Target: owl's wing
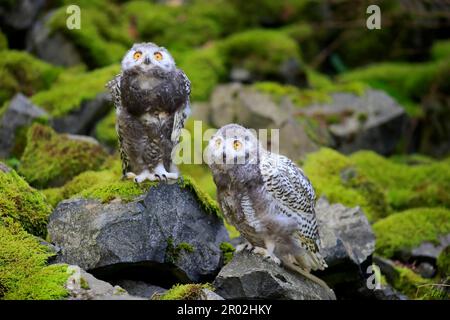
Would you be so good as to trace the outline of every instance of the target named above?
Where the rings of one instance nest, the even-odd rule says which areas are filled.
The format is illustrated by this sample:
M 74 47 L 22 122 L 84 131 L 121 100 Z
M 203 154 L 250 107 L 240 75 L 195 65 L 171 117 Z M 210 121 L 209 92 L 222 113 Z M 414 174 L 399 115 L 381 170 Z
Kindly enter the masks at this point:
M 315 195 L 314 190 L 309 180 L 304 174 L 302 170 L 298 167 L 288 158 L 281 155 L 269 153 L 266 157 L 262 157 L 260 164 L 260 168 L 265 187 L 268 193 L 272 195 L 278 206 L 277 206 L 282 213 L 295 218 L 298 222 L 300 227 L 296 234 L 300 239 L 303 246 L 310 251 L 317 252 L 320 245 L 320 241 L 315 216 Z
M 106 85 L 110 93 L 116 110 L 120 111 L 122 108 L 121 94 L 120 85 L 120 81 L 123 74 L 117 74 L 113 79 L 109 81 Z M 119 153 L 121 158 L 122 164 L 122 175 L 125 176 L 127 172 L 129 172 L 130 168 L 129 159 L 123 147 L 123 139 L 121 131 L 116 121 L 116 131 L 118 135 L 118 141 Z
M 181 133 L 181 131 L 184 127 L 185 120 L 186 120 L 190 113 L 190 98 L 189 98 L 191 90 L 190 86 L 190 82 L 184 72 L 179 69 L 177 71 L 177 75 L 180 79 L 181 84 L 181 88 L 184 92 L 186 96 L 186 101 L 183 107 L 178 110 L 175 114 L 171 137 L 171 141 L 172 141 L 174 145 L 178 143 Z

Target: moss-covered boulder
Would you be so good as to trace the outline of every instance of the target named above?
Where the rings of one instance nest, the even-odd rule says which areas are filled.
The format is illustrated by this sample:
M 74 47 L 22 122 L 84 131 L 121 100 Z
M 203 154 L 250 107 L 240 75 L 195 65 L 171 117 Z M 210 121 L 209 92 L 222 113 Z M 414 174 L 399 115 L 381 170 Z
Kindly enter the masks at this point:
M 49 90 L 43 91 L 37 94 L 32 97 L 32 102 L 41 107 L 48 112 L 54 117 L 63 117 L 71 112 L 79 109 L 83 102 L 92 100 L 98 95 L 106 91 L 105 84 L 110 80 L 118 73 L 120 69 L 119 65 L 113 65 L 95 70 L 90 72 L 81 72 L 78 70 L 73 70 L 60 77 L 52 86 Z
M 128 26 L 124 15 L 120 14 L 120 8 L 116 5 L 106 1 L 84 1 L 82 8 L 82 27 L 79 29 L 68 29 L 66 25 L 67 15 L 66 10 L 66 6 L 62 6 L 57 9 L 48 21 L 45 22 L 49 28 L 51 33 L 59 33 L 70 40 L 78 50 L 85 63 L 91 68 L 106 66 L 120 61 L 123 56 L 132 43 L 133 36 L 128 31 Z M 67 5 L 72 3 L 68 0 Z
M 60 186 L 75 176 L 84 171 L 99 169 L 107 156 L 106 152 L 98 143 L 68 135 L 59 135 L 50 128 L 39 124 L 34 124 L 29 130 L 27 136 L 27 144 L 21 159 L 21 163 L 19 171 L 31 185 L 42 188 L 49 186 Z
M 7 218 L 11 219 L 19 224 L 28 232 L 37 236 L 43 237 L 47 234 L 46 227 L 47 221 L 51 211 L 51 206 L 47 203 L 46 199 L 40 192 L 29 186 L 27 182 L 22 179 L 15 171 L 4 166 L 0 170 L 0 222 Z
M 67 266 L 58 264 L 47 266 L 47 259 L 52 255 L 45 246 L 40 245 L 39 241 L 34 237 L 25 232 L 20 226 L 9 219 L 2 219 L 0 222 L 0 240 L 2 245 L 0 245 L 0 299 L 23 300 L 47 300 L 62 299 L 69 295 L 64 285 L 70 275 L 67 271 Z
M 411 249 L 425 242 L 439 243 L 439 236 L 445 236 L 450 234 L 450 210 L 442 208 L 417 208 L 394 214 L 377 222 L 372 226 L 377 238 L 376 245 L 376 251 L 378 254 L 388 258 L 397 256 L 403 250 Z
M 286 82 L 290 82 L 283 74 L 283 69 L 289 68 L 289 76 L 295 76 L 295 73 L 300 73 L 299 67 L 300 63 L 300 51 L 295 41 L 283 33 L 278 31 L 259 29 L 234 34 L 223 40 L 218 45 L 219 49 L 225 58 L 228 69 L 235 68 L 241 68 L 250 72 L 252 80 L 271 79 Z
M 87 188 L 58 204 L 50 218 L 48 229 L 51 240 L 63 250 L 56 260 L 78 265 L 84 269 L 93 270 L 93 274 L 97 276 L 120 273 L 137 272 L 143 275 L 143 280 L 161 286 L 166 286 L 178 282 L 196 282 L 213 278 L 223 264 L 224 254 L 220 247 L 221 243 L 229 241 L 227 232 L 218 213 L 217 204 L 204 194 L 189 177 L 184 177 L 174 184 L 154 183 L 138 185 L 131 181 L 120 181 L 118 176 L 115 181 L 104 180 Z M 78 178 L 78 185 L 83 185 L 82 180 L 95 180 L 95 173 L 86 173 Z M 125 247 L 122 239 L 127 239 Z M 191 221 L 196 221 L 194 226 Z
M 303 168 L 315 187 L 317 194 L 326 196 L 332 202 L 342 203 L 347 206 L 361 206 L 371 222 L 387 216 L 393 212 L 410 208 L 443 206 L 449 208 L 450 200 L 448 192 L 450 177 L 448 159 L 437 161 L 431 161 L 420 164 L 408 164 L 385 158 L 370 151 L 361 151 L 348 156 L 343 155 L 331 149 L 323 148 L 319 151 L 308 155 L 304 163 Z
M 2 57 L 0 61 L 0 105 L 1 105 L 15 94 L 21 92 L 26 95 L 30 96 L 41 90 L 48 89 L 62 71 L 60 68 L 53 66 L 35 58 L 28 53 L 22 51 L 8 50 L 3 50 L 1 54 Z

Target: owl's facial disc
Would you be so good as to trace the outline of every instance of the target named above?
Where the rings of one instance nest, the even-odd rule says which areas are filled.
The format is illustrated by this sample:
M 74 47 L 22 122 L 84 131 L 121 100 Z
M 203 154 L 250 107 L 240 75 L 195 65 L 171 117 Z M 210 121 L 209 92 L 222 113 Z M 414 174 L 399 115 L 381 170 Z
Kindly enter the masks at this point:
M 135 44 L 128 52 L 125 56 L 122 61 L 122 70 L 125 71 L 129 69 L 138 68 L 144 71 L 148 71 L 154 68 L 158 68 L 164 71 L 168 72 L 172 71 L 176 68 L 175 63 L 169 52 L 164 48 L 156 45 L 152 43 L 143 43 L 139 44 Z
M 257 151 L 253 143 L 250 139 L 233 136 L 229 137 L 215 136 L 210 141 L 207 148 L 207 155 L 208 163 L 217 165 L 221 167 L 231 167 L 235 165 L 243 165 L 252 162 L 256 158 L 255 154 Z

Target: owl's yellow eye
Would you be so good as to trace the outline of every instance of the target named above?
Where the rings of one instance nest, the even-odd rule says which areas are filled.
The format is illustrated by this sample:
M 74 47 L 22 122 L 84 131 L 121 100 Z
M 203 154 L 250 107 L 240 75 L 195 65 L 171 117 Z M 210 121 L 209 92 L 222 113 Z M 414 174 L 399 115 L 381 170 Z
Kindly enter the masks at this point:
M 221 146 L 221 139 L 217 139 L 215 142 L 215 147 L 217 148 Z
M 155 52 L 154 55 L 155 59 L 158 61 L 162 60 L 163 56 L 160 52 Z
M 242 143 L 240 141 L 236 140 L 234 140 L 233 145 L 234 150 L 238 151 L 239 150 L 241 149 L 242 145 Z
M 141 58 L 142 54 L 142 52 L 138 51 L 136 51 L 133 56 L 134 59 L 137 60 Z

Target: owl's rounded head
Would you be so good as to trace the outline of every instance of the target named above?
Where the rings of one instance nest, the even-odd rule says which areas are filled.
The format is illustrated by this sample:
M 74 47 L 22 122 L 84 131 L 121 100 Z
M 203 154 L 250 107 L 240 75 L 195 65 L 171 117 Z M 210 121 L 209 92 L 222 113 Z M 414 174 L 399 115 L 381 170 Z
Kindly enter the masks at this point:
M 142 43 L 134 44 L 132 48 L 127 52 L 121 62 L 122 70 L 123 71 L 137 67 L 142 69 L 144 71 L 148 71 L 154 68 L 158 68 L 163 70 L 167 72 L 173 71 L 176 67 L 174 60 L 168 51 L 164 47 L 160 47 L 153 43 L 149 42 L 147 43 Z
M 216 165 L 224 167 L 229 167 L 230 165 L 256 163 L 258 158 L 258 154 L 262 149 L 254 131 L 235 124 L 229 124 L 219 129 L 216 133 L 210 140 L 206 149 L 207 161 L 209 165 Z

